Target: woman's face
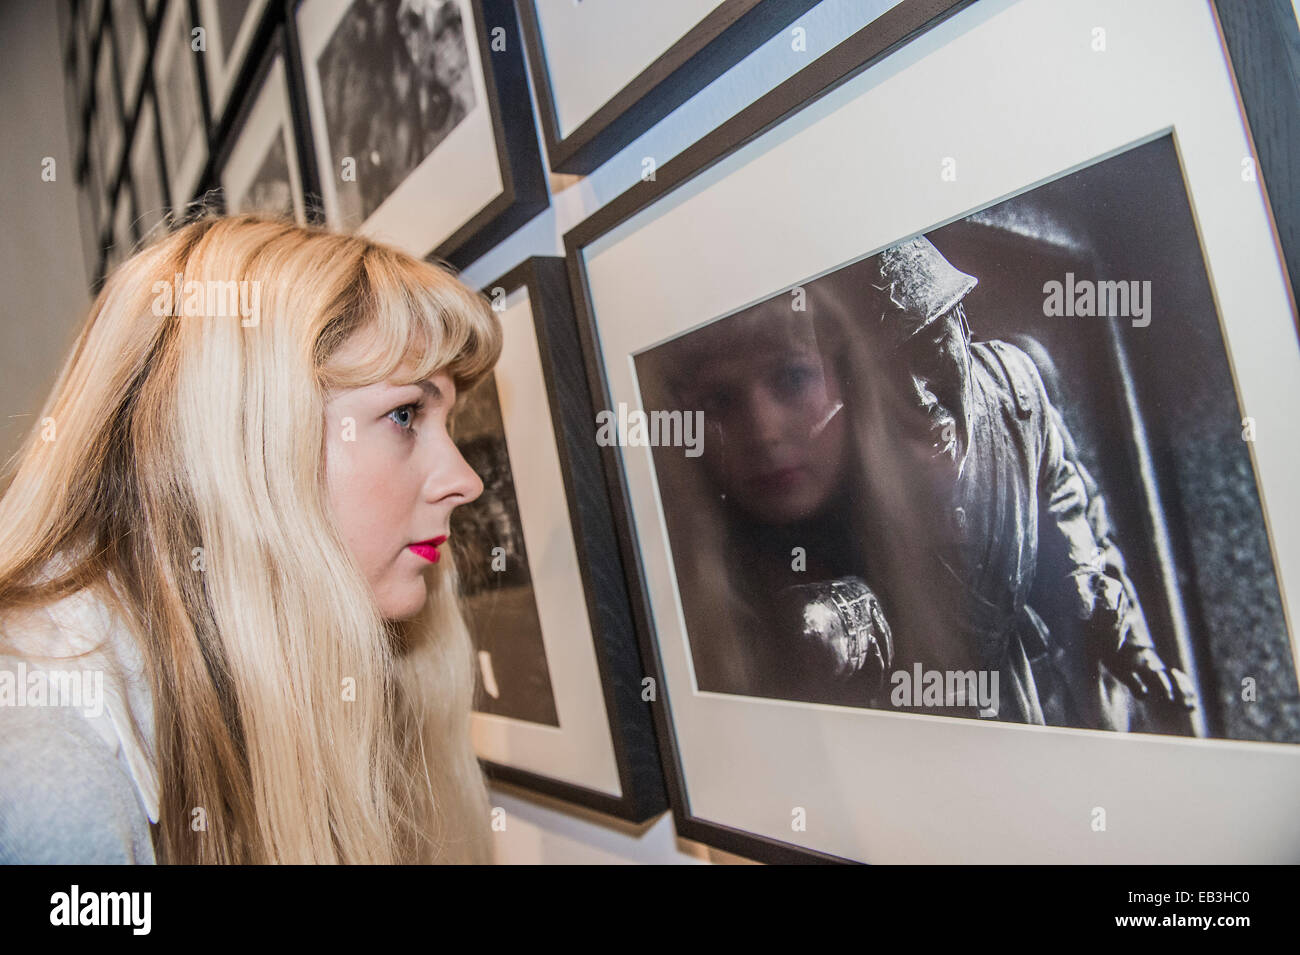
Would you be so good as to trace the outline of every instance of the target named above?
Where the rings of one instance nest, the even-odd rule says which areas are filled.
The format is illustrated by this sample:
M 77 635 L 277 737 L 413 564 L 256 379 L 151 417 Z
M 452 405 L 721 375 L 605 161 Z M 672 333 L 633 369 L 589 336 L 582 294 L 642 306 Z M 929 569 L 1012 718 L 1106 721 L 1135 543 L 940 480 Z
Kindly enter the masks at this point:
M 422 609 L 428 597 L 424 570 L 439 556 L 437 545 L 413 549 L 412 545 L 448 537 L 452 510 L 479 497 L 484 484 L 463 458 L 447 432 L 447 423 L 456 395 L 454 382 L 446 373 L 439 373 L 419 384 L 401 386 L 386 382 L 332 393 L 326 403 L 326 472 L 330 504 L 352 555 L 365 573 L 382 615 L 389 620 L 409 619 Z
M 821 509 L 834 494 L 842 476 L 846 428 L 835 377 L 824 375 L 821 355 L 813 349 L 766 349 L 720 355 L 705 364 L 697 376 L 692 401 L 704 412 L 705 432 L 704 459 L 711 475 L 729 499 L 758 520 L 771 524 L 783 524 L 809 517 Z

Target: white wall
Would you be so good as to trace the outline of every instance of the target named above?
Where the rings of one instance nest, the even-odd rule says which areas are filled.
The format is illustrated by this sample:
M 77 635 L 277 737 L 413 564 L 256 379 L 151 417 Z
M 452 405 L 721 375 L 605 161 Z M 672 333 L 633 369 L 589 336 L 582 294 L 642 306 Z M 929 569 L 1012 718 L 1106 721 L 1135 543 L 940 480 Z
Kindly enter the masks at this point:
M 34 420 L 90 301 L 78 218 L 74 160 L 69 147 L 61 50 L 58 40 L 57 4 L 51 2 L 0 3 L 0 111 L 3 149 L 0 153 L 0 391 L 0 462 L 9 458 Z M 43 157 L 54 157 L 55 181 L 43 182 L 41 174 Z

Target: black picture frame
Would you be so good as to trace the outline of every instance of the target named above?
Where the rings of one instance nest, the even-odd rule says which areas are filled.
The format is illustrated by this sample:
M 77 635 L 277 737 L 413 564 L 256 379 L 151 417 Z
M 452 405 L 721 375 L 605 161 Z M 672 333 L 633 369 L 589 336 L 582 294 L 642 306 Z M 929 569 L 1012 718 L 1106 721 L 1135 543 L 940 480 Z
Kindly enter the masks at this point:
M 633 822 L 642 822 L 668 809 L 650 703 L 642 700 L 644 665 L 636 635 L 602 461 L 592 437 L 595 412 L 587 382 L 564 259 L 557 256 L 533 256 L 482 288 L 486 295 L 509 294 L 522 287 L 527 288 L 579 566 L 622 795 L 618 797 L 543 775 L 487 760 L 481 760 L 488 777 Z
M 461 271 L 547 207 L 550 196 L 535 130 L 518 22 L 512 0 L 469 0 L 479 27 L 477 39 L 503 190 L 425 256 L 429 261 L 443 261 Z M 315 121 L 311 116 L 303 79 L 307 68 L 296 27 L 296 11 L 303 0 L 285 0 L 290 52 L 288 61 L 303 99 L 295 104 L 295 113 L 307 118 L 309 134 Z M 314 157 L 310 176 L 304 177 L 304 184 L 319 184 L 324 173 L 320 157 Z M 309 139 L 313 147 L 303 153 L 315 155 L 313 138 Z
M 564 235 L 565 249 L 591 390 L 607 408 L 613 405 L 599 348 L 599 335 L 582 253 L 585 248 L 661 198 L 705 172 L 762 133 L 833 91 L 908 41 L 968 6 L 971 0 L 905 0 L 659 168 L 656 181 L 639 182 Z M 1300 56 L 1300 38 L 1288 0 L 1215 0 L 1214 5 L 1235 75 L 1285 261 L 1293 300 L 1300 275 Z M 653 710 L 678 835 L 769 864 L 856 862 L 722 825 L 694 815 L 688 802 L 678 744 L 667 708 L 658 704 Z M 605 447 L 603 451 L 636 624 L 649 672 L 658 681 L 665 701 L 668 691 L 653 631 L 654 626 L 626 480 L 621 469 L 618 447 Z
M 551 170 L 574 174 L 588 174 L 747 55 L 762 42 L 779 32 L 816 4 L 817 0 L 725 0 L 568 135 L 561 137 L 557 109 L 546 63 L 545 50 L 534 0 L 519 0 L 518 9 L 538 100 L 541 123 Z

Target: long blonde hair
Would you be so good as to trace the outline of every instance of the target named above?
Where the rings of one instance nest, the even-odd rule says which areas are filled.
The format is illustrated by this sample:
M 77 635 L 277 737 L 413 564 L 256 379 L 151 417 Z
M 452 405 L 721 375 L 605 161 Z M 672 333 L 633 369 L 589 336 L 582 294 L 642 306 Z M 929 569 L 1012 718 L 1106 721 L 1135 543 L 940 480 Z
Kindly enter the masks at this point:
M 154 838 L 158 861 L 175 863 L 488 862 L 491 856 L 488 793 L 468 736 L 474 675 L 469 635 L 459 607 L 453 560 L 429 567 L 430 598 L 417 618 L 399 623 L 382 619 L 364 574 L 351 558 L 329 510 L 324 481 L 326 392 L 386 380 L 411 362 L 410 382 L 445 369 L 462 391 L 484 376 L 499 357 L 502 330 L 486 301 L 439 267 L 364 238 L 248 215 L 200 218 L 145 247 L 108 277 L 40 415 L 56 439 L 35 429 L 9 467 L 0 508 L 0 612 L 37 607 L 88 587 L 122 615 L 141 647 L 153 696 L 161 814 Z M 164 286 L 183 290 L 191 283 L 246 282 L 258 291 L 258 319 L 183 312 L 181 297 L 156 314 Z M 353 332 L 366 331 L 374 346 L 361 366 L 342 368 L 330 359 Z M 61 554 L 67 570 L 47 578 L 42 571 Z M 201 806 L 207 830 L 190 827 Z

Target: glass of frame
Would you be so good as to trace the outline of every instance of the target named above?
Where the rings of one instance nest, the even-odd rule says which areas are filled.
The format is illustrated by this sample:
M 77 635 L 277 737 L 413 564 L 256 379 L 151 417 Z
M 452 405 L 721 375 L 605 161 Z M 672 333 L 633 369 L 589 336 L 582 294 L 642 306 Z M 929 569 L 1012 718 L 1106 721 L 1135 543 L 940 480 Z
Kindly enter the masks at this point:
M 894 37 L 867 28 L 565 236 L 595 391 L 630 421 L 606 453 L 616 462 L 625 560 L 640 571 L 633 602 L 666 702 L 655 710 L 679 833 L 756 859 L 889 862 L 1255 862 L 1294 859 L 1300 840 L 1292 805 L 1300 784 L 1300 732 L 1293 605 L 1300 588 L 1300 458 L 1288 419 L 1300 402 L 1300 350 L 1292 288 L 1296 205 L 1267 128 L 1250 130 L 1245 114 L 1295 67 L 1270 56 L 1297 38 L 1285 3 L 1267 4 L 1289 41 L 1219 3 L 989 2 L 961 8 L 882 60 L 879 55 L 928 24 L 933 5 L 902 3 L 890 13 Z M 698 453 L 666 424 L 672 412 L 701 416 Z M 1246 51 L 1262 69 L 1234 75 L 1223 37 L 1234 58 Z

